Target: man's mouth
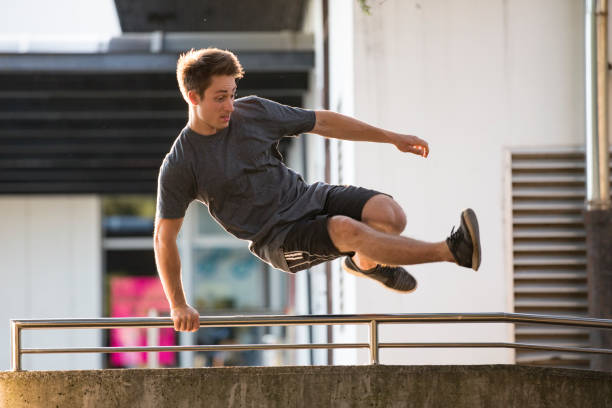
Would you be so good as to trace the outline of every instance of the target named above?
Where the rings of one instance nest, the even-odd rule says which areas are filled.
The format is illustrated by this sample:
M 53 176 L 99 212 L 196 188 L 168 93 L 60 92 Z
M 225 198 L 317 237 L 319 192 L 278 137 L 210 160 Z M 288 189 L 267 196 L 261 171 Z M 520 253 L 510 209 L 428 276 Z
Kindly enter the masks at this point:
M 224 122 L 229 122 L 230 118 L 230 115 L 224 115 L 226 116 L 221 116 L 221 120 Z

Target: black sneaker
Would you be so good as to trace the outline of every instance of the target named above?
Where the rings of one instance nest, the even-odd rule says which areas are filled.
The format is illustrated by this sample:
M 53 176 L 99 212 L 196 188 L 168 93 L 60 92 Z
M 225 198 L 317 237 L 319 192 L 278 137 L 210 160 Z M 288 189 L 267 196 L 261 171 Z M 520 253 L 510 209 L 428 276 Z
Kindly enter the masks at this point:
M 460 226 L 457 230 L 453 227 L 450 236 L 445 240 L 458 265 L 478 270 L 481 262 L 481 251 L 478 222 L 475 214 L 472 209 L 467 209 L 462 212 Z
M 362 270 L 356 265 L 350 257 L 346 257 L 342 265 L 344 270 L 354 275 L 362 277 L 367 277 L 376 280 L 388 288 L 403 293 L 409 293 L 415 290 L 417 286 L 417 280 L 408 272 L 404 268 L 396 266 L 377 265 L 376 267 L 369 270 Z

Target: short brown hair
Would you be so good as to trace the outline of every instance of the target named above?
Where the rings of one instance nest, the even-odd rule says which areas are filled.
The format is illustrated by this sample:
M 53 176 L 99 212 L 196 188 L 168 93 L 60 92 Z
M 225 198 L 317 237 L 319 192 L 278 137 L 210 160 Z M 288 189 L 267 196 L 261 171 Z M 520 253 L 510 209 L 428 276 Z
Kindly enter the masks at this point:
M 201 98 L 204 92 L 210 85 L 212 76 L 217 75 L 229 75 L 237 79 L 243 78 L 244 71 L 237 57 L 232 52 L 215 48 L 208 48 L 196 50 L 192 49 L 180 56 L 177 62 L 177 68 L 176 72 L 179 87 L 186 101 L 188 101 L 188 92 L 194 90 Z

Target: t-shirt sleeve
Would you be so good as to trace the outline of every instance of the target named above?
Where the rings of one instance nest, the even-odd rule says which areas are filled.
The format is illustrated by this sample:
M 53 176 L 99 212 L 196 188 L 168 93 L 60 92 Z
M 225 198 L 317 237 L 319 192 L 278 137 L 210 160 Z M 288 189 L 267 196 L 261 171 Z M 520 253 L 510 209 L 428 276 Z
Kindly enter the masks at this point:
M 297 107 L 289 106 L 258 97 L 259 102 L 263 105 L 267 113 L 268 119 L 275 124 L 279 132 L 280 136 L 296 136 L 300 134 L 309 132 L 314 128 L 316 120 L 316 116 L 314 111 Z
M 184 218 L 186 210 L 190 203 L 195 198 L 193 176 L 191 172 L 182 166 L 172 163 L 166 158 L 161 165 L 158 180 L 157 203 L 156 208 L 157 218 Z

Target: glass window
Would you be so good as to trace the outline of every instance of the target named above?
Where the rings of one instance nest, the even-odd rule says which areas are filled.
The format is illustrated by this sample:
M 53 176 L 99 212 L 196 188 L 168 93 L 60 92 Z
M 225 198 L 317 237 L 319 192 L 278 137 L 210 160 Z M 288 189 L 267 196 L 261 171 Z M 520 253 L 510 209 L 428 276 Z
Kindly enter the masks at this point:
M 102 198 L 103 228 L 105 237 L 121 237 L 152 236 L 154 226 L 155 208 L 156 206 L 155 197 L 148 195 L 118 195 L 114 196 L 106 196 Z
M 207 207 L 204 205 L 198 205 L 198 235 L 220 235 L 230 237 L 232 236 L 222 228 L 212 217 L 209 213 Z
M 268 266 L 249 252 L 247 242 L 236 239 L 219 226 L 209 213 L 206 206 L 199 204 L 194 207 L 196 219 L 192 221 L 196 227 L 193 236 L 185 235 L 190 252 L 194 305 L 202 315 L 278 314 L 282 314 L 286 301 L 287 275 L 281 272 L 272 272 Z M 212 345 L 235 344 L 253 344 L 269 342 L 282 342 L 285 335 L 285 328 L 253 327 L 237 327 L 233 328 L 201 328 L 197 334 L 196 344 Z M 238 351 L 196 352 L 194 359 L 194 366 L 241 366 L 270 364 L 272 360 L 278 362 L 283 359 L 269 356 L 285 355 L 272 351 L 265 352 L 254 350 L 250 351 Z
M 166 300 L 161 283 L 157 275 L 152 240 L 155 212 L 155 197 L 151 195 L 113 195 L 102 197 L 102 216 L 105 277 L 105 316 L 117 317 L 169 316 L 169 306 Z M 178 337 L 172 328 L 156 329 L 121 328 L 105 331 L 105 343 L 111 346 L 176 345 Z M 118 353 L 106 354 L 105 367 L 173 367 L 179 363 L 176 353 L 165 353 Z
M 199 311 L 212 310 L 261 310 L 265 305 L 264 293 L 265 289 L 264 273 L 266 268 L 245 248 L 218 248 L 195 249 L 195 284 L 196 304 Z
M 155 276 L 111 276 L 109 284 L 110 288 L 110 317 L 135 317 L 169 315 L 169 309 L 160 280 Z M 110 330 L 108 340 L 110 347 L 158 346 L 172 346 L 178 344 L 175 331 L 171 328 L 122 328 Z M 107 363 L 109 367 L 115 367 L 131 368 L 153 366 L 172 367 L 177 365 L 176 353 L 170 352 L 153 353 L 139 352 L 140 353 L 131 352 L 129 353 L 113 353 L 109 354 Z M 156 360 L 154 364 L 152 359 Z

